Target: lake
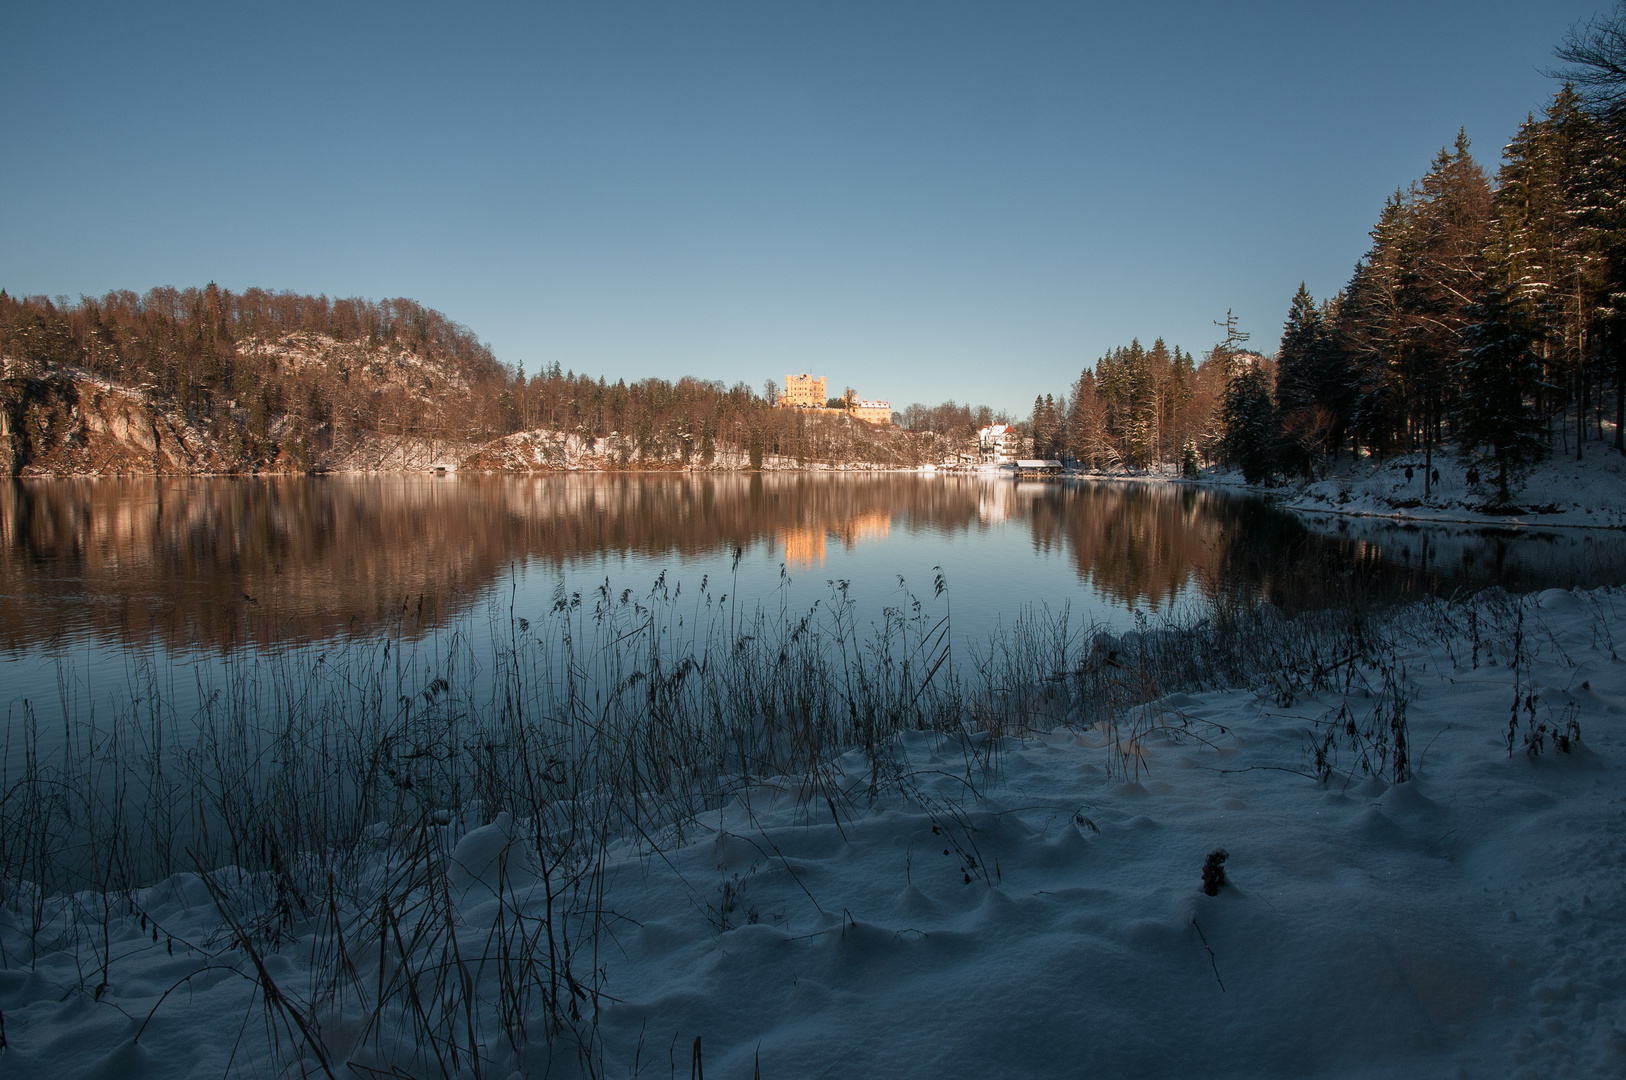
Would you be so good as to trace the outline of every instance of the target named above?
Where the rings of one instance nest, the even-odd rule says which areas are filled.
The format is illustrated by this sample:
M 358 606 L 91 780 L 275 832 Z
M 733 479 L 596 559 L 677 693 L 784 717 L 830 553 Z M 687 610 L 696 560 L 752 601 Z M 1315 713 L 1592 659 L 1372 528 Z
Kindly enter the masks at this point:
M 1034 604 L 1118 629 L 1189 609 L 1220 589 L 1294 608 L 1346 602 L 1350 595 L 1447 595 L 1495 584 L 1521 589 L 1626 581 L 1626 539 L 1619 532 L 1431 526 L 1339 517 L 1305 519 L 1273 509 L 1259 497 L 1167 483 L 1065 481 L 1029 482 L 971 475 L 729 474 L 566 474 L 540 478 L 397 475 L 305 478 L 29 480 L 0 486 L 0 672 L 9 716 L 27 699 L 42 713 L 125 693 L 137 669 L 180 703 L 229 660 L 396 635 L 411 640 L 457 632 L 475 639 L 506 630 L 509 615 L 534 620 L 571 594 L 644 596 L 658 582 L 682 596 L 721 598 L 796 615 L 844 588 L 860 624 L 918 597 L 929 611 L 951 611 L 955 648 L 969 649 Z

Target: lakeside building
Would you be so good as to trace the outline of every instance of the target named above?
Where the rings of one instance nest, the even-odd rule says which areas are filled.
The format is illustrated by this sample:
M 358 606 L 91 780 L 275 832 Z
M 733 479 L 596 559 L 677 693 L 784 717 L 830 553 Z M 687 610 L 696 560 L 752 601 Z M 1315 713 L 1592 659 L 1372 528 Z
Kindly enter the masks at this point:
M 982 463 L 1005 464 L 1011 460 L 1013 455 L 1020 452 L 1019 439 L 1007 424 L 995 424 L 979 429 L 978 436 L 979 457 Z
M 826 391 L 826 378 L 822 376 L 812 376 L 804 372 L 799 375 L 787 374 L 785 378 L 785 386 L 780 398 L 780 406 L 792 408 L 824 408 L 827 402 Z
M 882 425 L 890 425 L 892 415 L 889 401 L 881 400 L 857 400 L 852 402 L 850 412 L 858 419 Z
M 1051 459 L 1020 459 L 1015 462 L 1016 473 L 1019 478 L 1035 478 L 1060 477 L 1063 468 L 1061 460 Z

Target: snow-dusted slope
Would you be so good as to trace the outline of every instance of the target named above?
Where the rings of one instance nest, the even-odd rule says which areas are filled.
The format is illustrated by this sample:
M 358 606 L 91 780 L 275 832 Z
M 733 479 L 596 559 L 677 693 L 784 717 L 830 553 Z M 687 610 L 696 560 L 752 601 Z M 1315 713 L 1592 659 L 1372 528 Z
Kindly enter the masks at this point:
M 1468 485 L 1466 469 L 1444 452 L 1433 459 L 1440 478 L 1424 494 L 1424 458 L 1422 454 L 1401 455 L 1381 463 L 1369 459 L 1335 468 L 1329 477 L 1288 493 L 1285 505 L 1295 509 L 1324 510 L 1434 520 L 1626 528 L 1626 458 L 1598 443 L 1589 443 L 1582 461 L 1564 455 L 1535 466 L 1515 486 L 1511 497 L 1521 513 L 1483 512 L 1499 498 L 1494 474 L 1481 468 L 1478 485 Z
M 830 802 L 784 780 L 759 783 L 652 854 L 645 840 L 613 847 L 602 902 L 614 914 L 591 962 L 604 976 L 596 1075 L 689 1075 L 697 1050 L 713 1077 L 942 1076 L 1616 1077 L 1626 1073 L 1626 663 L 1626 592 L 1549 592 L 1508 606 L 1504 620 L 1446 625 L 1442 605 L 1417 608 L 1380 665 L 1350 670 L 1336 692 L 1232 691 L 1166 697 L 1139 714 L 1143 739 L 1128 745 L 1099 730 L 1058 730 L 998 745 L 991 775 L 971 765 L 984 737 L 907 736 L 907 780 L 870 797 L 864 756 L 851 753 L 827 779 Z M 20 964 L 21 909 L 0 915 L 7 954 L 0 981 L 5 1077 L 288 1075 L 265 1051 L 267 1012 L 254 986 L 269 977 L 294 996 L 312 994 L 310 917 L 258 969 L 220 926 L 208 888 L 182 874 L 135 896 L 111 926 L 115 960 L 103 982 L 88 935 Z M 457 840 L 449 889 L 471 980 L 498 979 L 496 940 L 513 911 L 541 905 L 537 872 L 516 855 L 499 905 L 492 868 L 518 824 L 502 818 Z M 1393 779 L 1397 711 L 1406 718 L 1412 780 L 1394 785 L 1362 772 L 1345 719 L 1388 733 L 1383 771 Z M 493 1036 L 452 1074 L 508 1077 L 549 1071 L 544 1041 L 518 1052 Z M 344 1057 L 369 1064 L 365 1029 L 341 1003 L 313 1014 L 335 1075 L 350 1075 Z M 1227 884 L 1211 897 L 1201 889 L 1204 858 L 1223 847 Z M 376 944 L 352 949 L 361 987 L 376 979 Z M 558 1038 L 551 1075 L 575 1075 L 579 1058 Z M 1314 752 L 1331 732 L 1330 779 L 1317 779 Z M 1541 752 L 1526 753 L 1524 738 L 1540 727 Z

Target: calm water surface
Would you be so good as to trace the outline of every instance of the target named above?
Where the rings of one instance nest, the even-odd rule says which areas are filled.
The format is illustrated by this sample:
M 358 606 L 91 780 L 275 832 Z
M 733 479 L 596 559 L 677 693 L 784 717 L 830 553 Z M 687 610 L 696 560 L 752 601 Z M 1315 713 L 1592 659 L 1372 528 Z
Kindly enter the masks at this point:
M 14 481 L 0 487 L 0 696 L 13 716 L 27 697 L 39 712 L 124 691 L 138 669 L 157 673 L 177 698 L 230 658 L 325 647 L 385 635 L 490 634 L 509 615 L 538 619 L 562 593 L 646 593 L 659 578 L 698 597 L 703 579 L 712 593 L 799 613 L 844 583 L 864 621 L 913 593 L 933 611 L 951 603 L 956 638 L 964 648 L 1035 603 L 1120 627 L 1194 603 L 1219 586 L 1295 608 L 1339 601 L 1352 589 L 1444 594 L 1496 583 L 1519 589 L 1626 581 L 1626 536 L 1615 532 L 1403 527 L 1367 519 L 1301 520 L 1254 499 L 1170 484 L 1028 483 L 970 477 L 770 475 L 658 476 L 583 474 L 542 478 L 402 477 Z M 947 597 L 932 596 L 941 571 Z

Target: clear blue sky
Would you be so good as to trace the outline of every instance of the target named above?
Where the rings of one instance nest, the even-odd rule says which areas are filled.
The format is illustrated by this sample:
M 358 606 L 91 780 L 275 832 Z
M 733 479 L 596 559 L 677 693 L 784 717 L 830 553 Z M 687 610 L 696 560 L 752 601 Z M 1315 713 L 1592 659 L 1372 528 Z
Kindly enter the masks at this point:
M 1201 354 L 1228 307 L 1266 352 L 1275 347 L 1291 294 L 1301 279 L 1320 297 L 1345 283 L 1387 194 L 1417 177 L 1463 125 L 1488 170 L 1518 123 L 1557 88 L 1539 73 L 1570 24 L 1608 8 L 1607 0 L 1376 3 L 941 3 L 127 4 L 8 3 L 0 43 L 5 140 L 0 156 L 0 287 L 59 296 L 208 283 L 420 300 L 475 330 L 505 360 L 631 378 L 690 374 L 753 385 L 803 369 L 892 402 L 980 401 L 1026 415 L 1036 392 L 1059 392 L 1110 346 L 1159 335 Z

